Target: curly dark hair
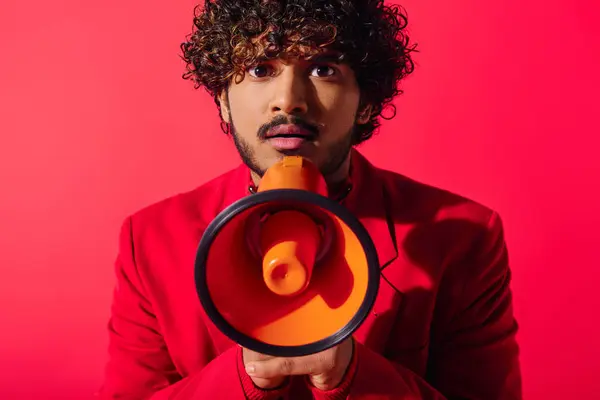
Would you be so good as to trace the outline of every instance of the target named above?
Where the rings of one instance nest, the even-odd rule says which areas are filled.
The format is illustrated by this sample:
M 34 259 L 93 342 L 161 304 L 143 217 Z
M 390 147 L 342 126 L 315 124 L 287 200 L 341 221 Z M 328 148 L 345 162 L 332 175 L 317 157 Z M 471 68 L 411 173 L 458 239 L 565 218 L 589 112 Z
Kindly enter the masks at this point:
M 334 51 L 339 54 L 342 61 L 351 67 L 355 73 L 361 96 L 361 106 L 369 105 L 373 108 L 369 123 L 356 127 L 354 145 L 370 138 L 379 126 L 379 118 L 386 107 L 390 107 L 395 115 L 395 107 L 391 103 L 394 97 L 402 93 L 398 83 L 415 69 L 411 54 L 416 49 L 406 32 L 407 16 L 403 8 L 396 5 L 384 5 L 384 0 L 206 0 L 204 7 L 196 6 L 193 31 L 181 45 L 182 57 L 187 65 L 183 78 L 193 80 L 196 88 L 203 87 L 213 96 L 218 107 L 220 95 L 234 79 L 238 84 L 244 77 L 247 69 L 256 64 L 257 60 L 277 58 L 281 55 L 311 57 L 325 50 Z

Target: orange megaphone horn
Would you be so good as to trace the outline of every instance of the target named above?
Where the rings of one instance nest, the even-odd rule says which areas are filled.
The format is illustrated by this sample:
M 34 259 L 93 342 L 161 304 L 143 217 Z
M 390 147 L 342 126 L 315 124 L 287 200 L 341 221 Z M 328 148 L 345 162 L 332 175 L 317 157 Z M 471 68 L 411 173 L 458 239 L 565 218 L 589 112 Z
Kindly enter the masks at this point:
M 204 231 L 197 250 L 195 265 L 196 288 L 201 304 L 210 320 L 227 336 L 242 346 L 261 353 L 277 356 L 296 356 L 318 352 L 339 343 L 352 334 L 366 318 L 374 303 L 379 285 L 379 263 L 373 242 L 359 220 L 340 204 L 328 198 L 326 183 L 316 166 L 302 157 L 287 156 L 269 168 L 261 179 L 256 193 L 243 198 L 230 205 L 213 220 Z

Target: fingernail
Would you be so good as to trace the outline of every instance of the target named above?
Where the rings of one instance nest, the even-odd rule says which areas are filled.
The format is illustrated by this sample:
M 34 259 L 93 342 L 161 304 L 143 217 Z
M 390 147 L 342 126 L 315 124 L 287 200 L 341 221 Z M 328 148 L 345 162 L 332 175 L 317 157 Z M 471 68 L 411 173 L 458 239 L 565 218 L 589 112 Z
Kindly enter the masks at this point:
M 248 374 L 253 374 L 255 371 L 255 366 L 253 364 L 249 364 L 245 366 L 245 369 Z

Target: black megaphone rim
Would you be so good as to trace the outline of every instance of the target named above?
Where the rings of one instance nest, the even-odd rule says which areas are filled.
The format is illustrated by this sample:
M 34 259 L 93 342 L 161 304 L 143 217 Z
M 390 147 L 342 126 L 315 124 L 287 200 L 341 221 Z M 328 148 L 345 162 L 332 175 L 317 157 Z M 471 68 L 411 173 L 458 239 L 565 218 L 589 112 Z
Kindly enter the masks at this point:
M 295 189 L 274 189 L 253 194 L 238 200 L 220 212 L 204 231 L 197 249 L 195 264 L 195 282 L 197 294 L 207 316 L 223 334 L 241 346 L 259 353 L 279 357 L 294 357 L 317 353 L 338 345 L 354 333 L 368 316 L 374 305 L 379 290 L 380 268 L 377 252 L 372 239 L 363 224 L 347 208 L 336 202 L 319 194 L 308 191 Z M 312 343 L 298 346 L 282 346 L 265 343 L 250 337 L 238 331 L 223 318 L 210 297 L 206 279 L 205 266 L 210 248 L 215 237 L 224 226 L 238 214 L 250 208 L 271 201 L 291 201 L 312 204 L 331 212 L 343 221 L 357 237 L 363 248 L 367 260 L 369 284 L 363 301 L 354 317 L 341 329 L 328 337 Z

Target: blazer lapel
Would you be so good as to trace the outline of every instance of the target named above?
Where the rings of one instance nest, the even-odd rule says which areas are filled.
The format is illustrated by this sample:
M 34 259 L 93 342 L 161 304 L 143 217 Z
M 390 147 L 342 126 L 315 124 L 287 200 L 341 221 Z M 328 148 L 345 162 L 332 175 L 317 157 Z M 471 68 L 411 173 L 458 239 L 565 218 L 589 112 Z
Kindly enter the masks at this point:
M 352 156 L 352 189 L 342 204 L 348 208 L 362 223 L 371 237 L 376 248 L 380 265 L 382 269 L 396 259 L 398 255 L 389 205 L 386 197 L 385 188 L 378 169 L 365 158 L 358 151 L 354 150 Z

